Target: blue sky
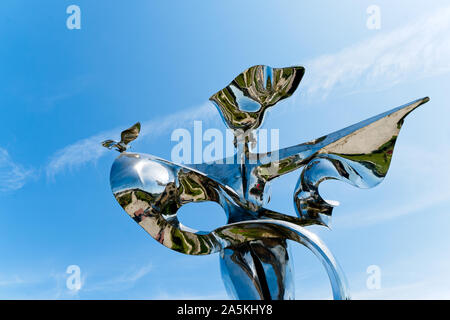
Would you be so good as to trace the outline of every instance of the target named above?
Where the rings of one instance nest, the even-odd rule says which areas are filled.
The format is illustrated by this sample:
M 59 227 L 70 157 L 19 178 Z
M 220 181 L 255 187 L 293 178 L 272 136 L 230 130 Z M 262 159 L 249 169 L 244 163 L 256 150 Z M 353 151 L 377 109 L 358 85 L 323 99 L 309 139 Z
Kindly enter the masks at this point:
M 112 196 L 109 185 L 109 171 L 116 154 L 101 147 L 99 143 L 106 138 L 117 138 L 121 130 L 138 121 L 143 123 L 142 135 L 133 145 L 133 150 L 148 153 L 168 159 L 175 143 L 169 139 L 176 127 L 192 131 L 194 119 L 202 121 L 204 128 L 225 128 L 217 112 L 207 99 L 251 65 L 264 64 L 274 67 L 303 65 L 306 73 L 295 95 L 279 104 L 265 119 L 264 128 L 280 129 L 280 146 L 284 147 L 313 139 L 420 97 L 429 96 L 431 101 L 408 116 L 400 134 L 389 173 L 383 183 L 373 189 L 361 190 L 339 182 L 327 182 L 320 186 L 324 198 L 338 200 L 341 204 L 334 212 L 331 230 L 313 228 L 333 251 L 346 273 L 353 298 L 382 299 L 450 298 L 450 278 L 447 274 L 450 266 L 450 162 L 449 90 L 450 84 L 450 7 L 447 1 L 408 1 L 407 5 L 389 1 L 328 1 L 303 3 L 290 1 L 232 1 L 222 2 L 188 1 L 35 1 L 3 0 L 0 4 L 0 135 L 0 299 L 161 299 L 182 298 L 203 299 L 226 298 L 217 256 L 196 257 L 179 254 L 160 245 L 123 212 Z M 325 271 L 313 255 L 300 246 L 292 245 L 292 252 L 296 273 L 296 298 L 331 298 Z M 180 214 L 183 222 L 198 229 L 212 229 L 225 223 L 225 216 L 218 207 L 208 204 L 184 207 Z M 273 182 L 270 208 L 293 215 L 292 194 L 299 172 L 294 172 Z M 73 3 L 81 8 L 81 30 L 68 30 L 66 8 Z M 80 266 L 82 283 L 81 290 L 69 290 L 66 285 L 68 265 Z M 381 290 L 368 290 L 366 268 L 375 264 L 381 269 Z M 366 8 L 374 4 L 381 9 L 381 29 L 368 30 Z

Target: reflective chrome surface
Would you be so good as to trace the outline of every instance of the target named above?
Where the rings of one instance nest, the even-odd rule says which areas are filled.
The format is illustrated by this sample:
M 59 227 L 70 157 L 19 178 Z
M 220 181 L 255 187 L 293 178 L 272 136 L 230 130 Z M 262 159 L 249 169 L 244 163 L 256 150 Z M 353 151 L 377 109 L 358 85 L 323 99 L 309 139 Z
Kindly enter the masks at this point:
M 110 180 L 114 196 L 126 212 L 155 239 L 166 247 L 185 254 L 198 255 L 220 253 L 221 269 L 224 282 L 229 294 L 237 299 L 294 299 L 293 271 L 290 262 L 287 239 L 307 246 L 320 260 L 328 273 L 334 299 L 349 299 L 345 278 L 336 260 L 322 241 L 304 227 L 314 224 L 328 226 L 334 204 L 324 201 L 318 192 L 318 184 L 328 179 L 337 179 L 361 188 L 370 188 L 380 183 L 387 174 L 396 140 L 405 117 L 416 108 L 426 102 L 429 98 L 420 99 L 312 141 L 266 154 L 252 154 L 249 147 L 252 130 L 260 126 L 266 109 L 282 99 L 290 96 L 296 89 L 304 72 L 303 67 L 296 67 L 277 69 L 264 66 L 256 66 L 246 70 L 227 87 L 211 97 L 216 104 L 226 124 L 235 131 L 236 153 L 232 159 L 226 159 L 214 164 L 179 165 L 147 154 L 124 152 L 131 141 L 137 138 L 140 127 L 139 123 L 122 133 L 120 142 L 108 140 L 102 144 L 109 148 L 115 147 L 121 153 L 112 166 Z M 212 201 L 221 205 L 228 219 L 228 224 L 209 232 L 198 231 L 182 225 L 177 218 L 177 210 L 186 203 Z M 293 196 L 298 218 L 264 208 L 269 198 L 267 188 L 272 179 L 303 167 Z
M 258 65 L 249 68 L 235 78 L 229 85 L 212 96 L 210 100 L 216 104 L 223 119 L 228 127 L 232 129 L 239 129 L 246 131 L 258 128 L 261 124 L 266 110 L 281 100 L 290 97 L 297 88 L 304 74 L 305 69 L 299 66 L 283 68 L 273 68 L 262 65 Z

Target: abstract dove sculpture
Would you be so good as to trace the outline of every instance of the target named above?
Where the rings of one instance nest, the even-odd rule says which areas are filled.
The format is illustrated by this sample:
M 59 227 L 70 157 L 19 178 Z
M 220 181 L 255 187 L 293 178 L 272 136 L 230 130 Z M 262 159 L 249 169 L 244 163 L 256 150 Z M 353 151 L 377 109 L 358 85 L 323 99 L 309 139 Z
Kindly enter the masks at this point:
M 225 123 L 234 132 L 236 153 L 232 157 L 213 164 L 178 164 L 147 154 L 125 152 L 130 142 L 138 137 L 140 127 L 139 123 L 122 133 L 121 142 L 106 140 L 102 145 L 109 148 L 115 147 L 120 153 L 112 165 L 110 179 L 113 194 L 126 213 L 156 240 L 168 248 L 190 255 L 202 255 L 219 253 L 222 276 L 229 296 L 238 299 L 294 299 L 293 272 L 288 251 L 287 239 L 300 243 L 309 249 L 320 259 L 329 277 L 334 299 L 350 299 L 344 274 L 330 251 L 320 239 L 305 227 L 315 224 L 328 227 L 334 206 L 322 198 L 318 191 L 319 183 L 329 179 L 341 180 L 361 188 L 371 188 L 380 183 L 387 173 L 398 134 L 405 118 L 409 113 L 430 99 L 422 98 L 309 142 L 263 154 L 253 154 L 249 145 L 254 142 L 253 131 L 261 126 L 266 110 L 282 100 L 291 96 L 297 88 L 304 74 L 304 67 L 273 68 L 259 65 L 245 70 L 226 87 L 210 98 L 216 105 Z M 188 202 L 213 201 L 221 205 L 228 219 L 227 224 L 210 232 L 196 231 L 182 225 L 177 218 L 177 210 Z M 293 205 L 299 217 L 292 216 L 266 209 L 269 196 L 266 190 L 271 181 L 282 175 L 303 168 L 293 195 Z

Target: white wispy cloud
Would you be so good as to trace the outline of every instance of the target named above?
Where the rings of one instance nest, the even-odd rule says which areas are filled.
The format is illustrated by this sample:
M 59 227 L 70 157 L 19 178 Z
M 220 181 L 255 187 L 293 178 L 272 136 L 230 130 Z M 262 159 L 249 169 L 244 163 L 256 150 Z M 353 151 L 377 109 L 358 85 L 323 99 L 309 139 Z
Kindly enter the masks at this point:
M 149 264 L 140 268 L 135 272 L 134 272 L 131 274 L 125 275 L 125 277 L 120 278 L 122 279 L 126 282 L 133 282 L 133 283 L 150 273 L 153 268 L 153 264 Z
M 438 10 L 433 13 L 413 21 L 400 28 L 384 33 L 382 28 L 380 34 L 369 39 L 343 49 L 339 52 L 320 56 L 306 63 L 307 71 L 302 85 L 308 96 L 326 95 L 336 89 L 348 89 L 341 91 L 371 89 L 390 86 L 409 79 L 417 79 L 442 74 L 450 71 L 450 6 Z
M 82 270 L 80 277 L 80 288 L 73 289 L 68 287 L 67 282 L 70 276 L 67 272 L 53 271 L 49 273 L 36 272 L 30 272 L 20 275 L 0 275 L 0 299 L 78 299 L 83 298 L 84 294 L 93 292 L 108 293 L 114 291 L 123 291 L 131 288 L 150 273 L 153 269 L 153 264 L 149 263 L 141 266 L 132 266 L 102 281 L 100 273 L 95 274 Z M 11 294 L 9 289 L 14 288 L 16 289 L 20 287 L 24 289 Z
M 97 281 L 92 283 L 88 283 L 82 290 L 87 292 L 96 291 L 112 291 L 123 290 L 134 286 L 135 283 L 149 274 L 153 269 L 153 264 L 149 263 L 149 264 L 142 266 L 138 268 L 132 268 L 124 273 L 117 276 L 111 278 L 105 281 Z
M 20 284 L 22 284 L 26 282 L 20 277 L 16 275 L 12 276 L 14 277 L 8 279 L 0 278 L 0 287 L 13 286 Z
M 29 170 L 25 168 L 19 164 L 15 163 L 11 158 L 7 150 L 0 147 L 0 192 L 4 192 L 16 190 L 20 189 L 33 174 L 33 170 Z
M 68 299 L 79 298 L 78 294 L 79 290 L 69 290 L 66 285 L 66 281 L 68 276 L 66 273 L 58 272 L 43 273 L 41 272 L 28 271 L 19 275 L 15 274 L 9 275 L 0 275 L 0 299 Z M 85 279 L 82 275 L 81 279 L 82 285 Z
M 53 178 L 58 174 L 68 169 L 71 170 L 80 166 L 97 161 L 102 156 L 109 150 L 101 146 L 102 141 L 112 138 L 118 140 L 120 136 L 120 132 L 127 128 L 121 127 L 110 130 L 82 139 L 55 152 L 51 157 L 50 161 L 46 167 L 46 173 L 48 178 Z M 141 123 L 141 131 L 139 137 L 140 142 L 145 138 L 154 138 L 172 129 L 174 129 L 194 120 L 207 120 L 213 115 L 218 115 L 213 106 L 208 102 L 196 107 L 172 114 L 166 117 L 154 119 Z

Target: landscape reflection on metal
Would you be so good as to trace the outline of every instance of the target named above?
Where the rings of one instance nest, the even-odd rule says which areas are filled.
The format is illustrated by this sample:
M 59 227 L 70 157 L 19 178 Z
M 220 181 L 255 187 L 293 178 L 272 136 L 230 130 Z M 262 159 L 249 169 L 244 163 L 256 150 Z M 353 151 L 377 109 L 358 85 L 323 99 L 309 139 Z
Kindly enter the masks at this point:
M 109 148 L 115 147 L 121 153 L 113 163 L 110 176 L 111 185 L 114 196 L 125 211 L 156 240 L 168 248 L 190 255 L 220 254 L 222 276 L 229 296 L 239 299 L 294 299 L 293 271 L 288 253 L 288 240 L 298 242 L 312 251 L 321 261 L 329 277 L 334 299 L 350 299 L 344 275 L 332 253 L 316 235 L 304 228 L 311 224 L 329 226 L 333 204 L 322 199 L 318 191 L 318 185 L 325 180 L 332 179 L 344 181 L 361 188 L 371 188 L 380 183 L 386 175 L 391 161 L 395 143 L 405 117 L 416 108 L 430 99 L 419 99 L 312 141 L 265 154 L 252 154 L 250 144 L 254 142 L 253 131 L 262 124 L 265 111 L 281 100 L 290 97 L 298 86 L 304 73 L 304 67 L 273 68 L 259 65 L 248 69 L 235 78 L 229 85 L 210 98 L 216 105 L 225 123 L 234 132 L 236 152 L 233 157 L 211 164 L 178 164 L 146 154 L 125 152 L 129 143 L 138 137 L 140 127 L 139 123 L 122 133 L 121 142 L 106 140 L 103 145 Z M 221 205 L 228 219 L 227 224 L 210 232 L 196 231 L 182 225 L 177 218 L 177 210 L 188 202 L 213 201 Z M 266 209 L 269 196 L 266 190 L 271 180 L 299 168 L 303 168 L 293 195 L 293 201 L 298 217 L 292 216 Z

